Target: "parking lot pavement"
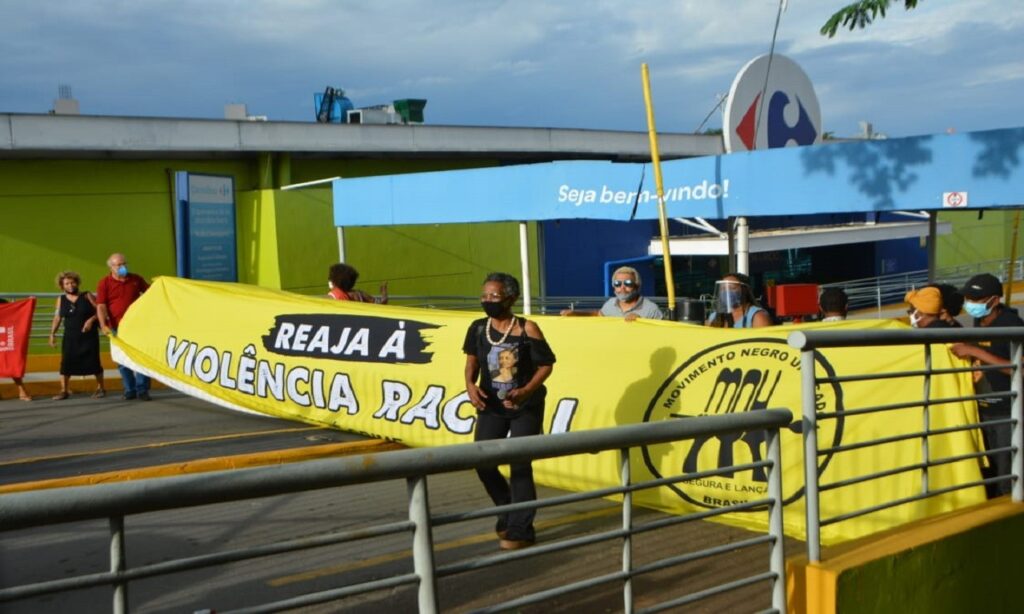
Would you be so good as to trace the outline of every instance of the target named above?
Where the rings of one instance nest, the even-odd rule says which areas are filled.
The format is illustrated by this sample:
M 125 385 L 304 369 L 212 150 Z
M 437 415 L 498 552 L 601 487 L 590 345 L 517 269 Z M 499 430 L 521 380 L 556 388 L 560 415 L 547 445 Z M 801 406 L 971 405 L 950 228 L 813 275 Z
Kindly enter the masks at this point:
M 16 399 L 0 401 L 0 485 L 125 470 L 225 456 L 283 450 L 305 449 L 344 442 L 377 441 L 335 430 L 279 419 L 228 410 L 171 390 L 153 390 L 152 401 L 124 400 L 118 394 L 95 400 L 85 393 L 61 401 L 39 398 L 31 402 L 22 402 Z

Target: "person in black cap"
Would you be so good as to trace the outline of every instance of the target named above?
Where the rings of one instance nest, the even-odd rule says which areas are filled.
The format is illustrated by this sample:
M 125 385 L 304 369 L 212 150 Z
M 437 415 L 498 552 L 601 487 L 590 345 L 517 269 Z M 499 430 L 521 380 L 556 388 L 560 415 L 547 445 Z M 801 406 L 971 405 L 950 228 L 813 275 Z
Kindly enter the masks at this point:
M 1024 322 L 1015 311 L 1002 304 L 1003 286 L 999 279 L 990 274 L 980 274 L 970 278 L 960 292 L 965 298 L 963 309 L 974 319 L 974 327 L 1003 327 L 1024 326 Z M 1010 344 L 1006 341 L 992 341 L 975 345 L 963 343 L 953 344 L 951 351 L 959 357 L 971 359 L 977 363 L 989 365 L 1006 365 L 1006 369 L 985 371 L 976 383 L 978 393 L 991 392 L 1009 392 L 1011 387 L 1010 374 Z M 1010 398 L 996 398 L 978 400 L 979 414 L 982 423 L 1010 419 Z M 1009 448 L 1011 444 L 1011 424 L 982 426 L 982 432 L 986 449 Z M 1009 451 L 988 455 L 989 463 L 985 477 L 1001 476 L 1010 474 L 1011 457 Z M 1009 479 L 986 486 L 990 497 L 1008 494 L 1011 488 Z

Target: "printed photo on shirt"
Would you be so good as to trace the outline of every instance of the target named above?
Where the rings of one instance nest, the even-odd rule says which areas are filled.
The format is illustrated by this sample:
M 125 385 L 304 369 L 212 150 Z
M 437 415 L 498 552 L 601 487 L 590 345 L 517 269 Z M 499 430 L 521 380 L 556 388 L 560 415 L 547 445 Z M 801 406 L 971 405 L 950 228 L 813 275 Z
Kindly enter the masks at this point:
M 499 399 L 504 399 L 508 391 L 515 388 L 518 360 L 518 349 L 514 346 L 495 345 L 488 352 L 487 361 L 492 383 Z

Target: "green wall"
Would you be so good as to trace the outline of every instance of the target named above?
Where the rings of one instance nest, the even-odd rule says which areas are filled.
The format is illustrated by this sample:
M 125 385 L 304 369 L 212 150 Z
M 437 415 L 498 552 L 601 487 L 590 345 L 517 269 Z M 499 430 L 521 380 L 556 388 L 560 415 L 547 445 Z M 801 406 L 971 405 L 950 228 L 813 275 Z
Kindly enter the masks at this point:
M 84 288 L 93 289 L 106 272 L 105 259 L 114 251 L 124 252 L 131 269 L 147 277 L 175 272 L 172 206 L 170 194 L 171 173 L 176 169 L 231 174 L 243 184 L 248 180 L 248 165 L 240 162 L 125 161 L 41 160 L 4 160 L 0 165 L 0 292 L 56 292 L 55 277 L 60 270 L 76 270 L 82 275 Z
M 281 192 L 275 192 L 277 216 L 279 266 L 282 289 L 305 294 L 326 294 L 327 268 L 338 259 L 337 237 L 333 222 L 331 191 L 328 187 Z M 358 269 L 359 261 L 349 258 Z
M 337 234 L 333 224 L 330 188 L 322 187 L 284 191 L 260 188 L 270 183 L 310 181 L 335 176 L 349 177 L 494 165 L 494 161 L 466 160 L 354 160 L 304 159 L 265 155 L 243 159 L 215 161 L 171 160 L 2 160 L 0 169 L 0 292 L 57 292 L 53 279 L 60 270 L 71 269 L 82 274 L 84 288 L 93 289 L 106 272 L 105 259 L 114 251 L 125 252 L 131 269 L 147 278 L 176 274 L 172 193 L 173 172 L 184 171 L 226 174 L 236 178 L 239 276 L 241 282 L 309 294 L 326 293 L 327 268 L 338 260 Z M 519 274 L 518 225 L 507 224 L 434 225 L 345 229 L 347 260 L 361 271 L 359 287 L 376 295 L 381 280 L 388 280 L 392 295 L 446 294 L 475 295 L 485 274 L 496 269 Z M 534 279 L 538 279 L 536 225 L 529 225 Z
M 937 245 L 937 268 L 941 269 L 964 264 L 997 260 L 1005 260 L 1010 257 L 1015 211 L 997 211 L 989 210 L 979 219 L 977 211 L 948 211 L 940 212 L 938 218 L 940 222 L 950 222 L 952 226 L 952 234 L 940 236 Z M 1018 237 L 1018 246 L 1017 257 L 1022 258 L 1021 241 Z
M 522 281 L 518 223 L 501 223 L 496 224 L 424 225 L 346 229 L 345 233 L 347 258 L 360 270 L 360 287 L 375 293 L 380 280 L 389 280 L 389 293 L 397 295 L 476 295 L 486 274 L 497 271 L 511 273 Z M 531 247 L 531 262 L 532 294 L 539 295 L 536 223 L 529 225 L 528 241 Z M 373 257 L 381 252 L 388 254 L 387 258 Z
M 438 171 L 497 166 L 497 160 L 475 159 L 409 159 L 405 160 L 393 159 L 386 160 L 376 159 L 345 159 L 335 160 L 319 158 L 313 159 L 305 159 L 292 157 L 290 167 L 290 182 L 297 183 L 339 176 L 346 178 L 387 174 Z M 281 181 L 282 177 L 278 176 L 278 183 L 289 183 Z
M 836 611 L 842 614 L 868 612 L 926 612 L 930 614 L 953 614 L 965 612 L 1004 612 L 1021 611 L 1019 594 L 1015 592 L 1021 569 L 1019 561 L 1024 548 L 1024 516 L 1017 515 L 994 522 L 852 569 L 841 574 L 836 587 Z
M 358 288 L 377 295 L 381 281 L 387 281 L 392 295 L 475 295 L 484 276 L 491 271 L 508 271 L 520 277 L 518 223 L 426 225 L 383 227 L 351 227 L 344 230 L 346 260 L 360 271 Z M 326 294 L 327 268 L 338 260 L 337 232 L 333 224 L 331 193 L 328 188 L 312 188 L 303 190 L 263 192 L 264 208 L 272 201 L 274 207 L 281 289 L 305 294 Z M 536 252 L 536 224 L 530 224 L 529 240 Z M 535 257 L 531 261 L 532 279 L 538 279 L 538 264 Z
M 239 282 L 271 288 L 280 288 L 280 269 L 278 265 L 278 251 L 276 211 L 273 190 L 248 190 L 236 192 L 236 211 Z

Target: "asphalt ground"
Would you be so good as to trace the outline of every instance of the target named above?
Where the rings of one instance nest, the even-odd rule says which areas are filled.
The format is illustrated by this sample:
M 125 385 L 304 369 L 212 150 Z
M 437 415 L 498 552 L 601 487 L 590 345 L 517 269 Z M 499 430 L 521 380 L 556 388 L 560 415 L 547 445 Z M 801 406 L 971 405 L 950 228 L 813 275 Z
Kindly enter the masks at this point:
M 230 411 L 170 390 L 153 390 L 152 401 L 124 400 L 117 393 L 98 400 L 82 393 L 60 402 L 38 397 L 33 402 L 23 402 L 16 399 L 0 401 L 0 485 L 79 476 L 239 454 L 305 448 L 332 443 L 366 441 L 364 437 L 290 421 Z
M 0 401 L 0 492 L 72 482 L 77 483 L 170 474 L 199 467 L 220 468 L 224 458 L 257 457 L 268 463 L 295 460 L 318 454 L 364 453 L 392 445 L 358 436 L 287 421 L 234 412 L 167 390 L 156 390 L 152 402 L 125 401 L 114 395 L 98 400 L 81 394 L 64 401 Z M 131 516 L 126 519 L 128 564 L 133 566 L 311 536 L 407 518 L 406 485 L 400 480 Z M 133 613 L 193 612 L 211 608 L 220 612 L 413 571 L 409 535 L 399 534 L 131 582 L 128 605 Z M 438 580 L 442 612 L 469 612 L 523 594 L 618 571 L 622 564 L 622 540 L 615 538 L 570 551 L 539 556 L 530 548 L 514 555 L 525 556 Z M 109 533 L 105 519 L 0 533 L 0 585 L 7 586 L 108 570 Z M 723 555 L 640 576 L 633 584 L 636 606 L 642 607 L 767 570 L 768 546 L 728 549 Z M 713 523 L 691 522 L 633 537 L 634 566 L 758 536 L 753 533 Z M 536 522 L 541 545 L 621 528 L 620 506 L 601 500 L 541 510 Z M 500 555 L 490 519 L 437 527 L 433 533 L 437 565 Z M 429 495 L 434 515 L 490 506 L 481 486 L 472 471 L 430 477 Z M 98 588 L 0 604 L 0 612 L 111 612 L 111 589 Z M 516 608 L 521 612 L 616 612 L 622 610 L 622 581 L 614 581 L 534 606 Z M 399 587 L 344 600 L 291 610 L 298 612 L 345 612 L 416 611 L 416 593 L 413 587 Z M 691 612 L 754 612 L 770 607 L 768 582 L 764 582 L 672 610 Z M 635 510 L 634 524 L 665 519 L 659 512 Z M 541 487 L 540 499 L 565 493 Z M 798 552 L 800 545 L 787 539 L 788 553 Z

